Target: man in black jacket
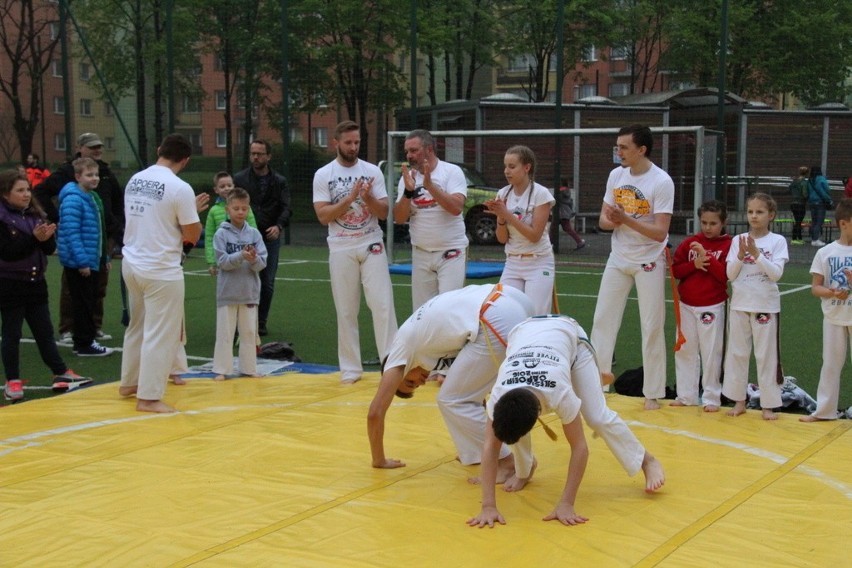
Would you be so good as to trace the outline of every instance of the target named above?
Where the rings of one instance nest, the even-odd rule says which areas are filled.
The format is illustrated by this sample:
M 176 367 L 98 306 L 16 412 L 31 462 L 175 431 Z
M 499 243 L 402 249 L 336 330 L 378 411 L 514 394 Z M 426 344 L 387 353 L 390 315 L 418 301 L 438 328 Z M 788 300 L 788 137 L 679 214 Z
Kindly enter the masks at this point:
M 255 140 L 250 146 L 251 167 L 237 173 L 234 177 L 234 185 L 248 191 L 251 199 L 251 207 L 257 222 L 257 227 L 263 236 L 268 255 L 266 268 L 260 272 L 261 290 L 258 317 L 258 335 L 268 335 L 267 322 L 273 296 L 279 257 L 281 232 L 287 225 L 291 216 L 290 201 L 290 194 L 284 177 L 273 170 L 268 165 L 271 158 L 271 145 L 263 140 Z
M 115 246 L 121 244 L 124 228 L 124 201 L 122 188 L 108 164 L 101 159 L 103 154 L 103 143 L 97 134 L 89 132 L 80 135 L 77 140 L 78 150 L 72 158 L 54 171 L 49 177 L 33 189 L 36 198 L 45 211 L 51 222 L 60 222 L 56 203 L 60 191 L 67 183 L 75 181 L 74 169 L 71 162 L 80 157 L 87 157 L 96 161 L 99 167 L 99 184 L 95 190 L 103 202 L 104 225 L 107 238 L 107 253 L 111 256 Z M 69 344 L 73 320 L 70 297 L 63 277 L 60 298 L 60 315 L 59 328 L 60 340 Z M 112 338 L 102 332 L 103 318 L 103 304 L 109 279 L 109 271 L 98 271 L 99 287 L 94 314 L 97 331 L 96 340 L 107 340 Z

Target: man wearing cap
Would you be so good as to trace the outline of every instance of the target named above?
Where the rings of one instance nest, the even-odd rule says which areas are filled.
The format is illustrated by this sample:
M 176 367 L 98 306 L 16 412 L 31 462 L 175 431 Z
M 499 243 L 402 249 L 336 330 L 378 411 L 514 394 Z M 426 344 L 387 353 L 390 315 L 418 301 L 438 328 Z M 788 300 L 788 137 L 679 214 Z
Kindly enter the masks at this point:
M 111 255 L 113 248 L 122 241 L 124 226 L 124 201 L 122 189 L 116 177 L 102 157 L 104 144 L 96 133 L 86 132 L 77 137 L 77 153 L 32 190 L 51 222 L 60 222 L 56 202 L 60 191 L 67 183 L 76 181 L 72 161 L 81 157 L 88 157 L 96 161 L 99 167 L 99 184 L 95 190 L 103 203 L 104 226 L 107 234 L 107 253 Z M 60 341 L 71 343 L 72 315 L 71 302 L 66 283 L 63 277 L 60 298 L 60 320 L 59 327 Z M 102 332 L 103 318 L 103 301 L 105 297 L 109 276 L 108 271 L 100 271 L 98 275 L 99 279 L 99 288 L 94 313 L 97 330 L 96 341 L 112 339 Z

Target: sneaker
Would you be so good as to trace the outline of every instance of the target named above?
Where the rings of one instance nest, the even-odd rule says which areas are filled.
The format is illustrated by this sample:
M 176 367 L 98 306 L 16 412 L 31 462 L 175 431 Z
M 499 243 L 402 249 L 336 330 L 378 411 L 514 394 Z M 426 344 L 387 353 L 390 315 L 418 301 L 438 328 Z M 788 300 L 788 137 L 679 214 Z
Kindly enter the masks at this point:
M 23 383 L 21 380 L 8 380 L 3 390 L 4 398 L 9 401 L 16 402 L 22 400 L 24 396 Z
M 64 374 L 54 376 L 53 381 L 52 390 L 55 392 L 66 392 L 91 384 L 93 379 L 79 375 L 69 368 Z
M 803 245 L 804 243 L 804 241 L 799 239 L 794 239 L 792 240 L 791 241 L 791 245 Z
M 587 242 L 584 240 L 583 240 L 577 245 L 575 250 L 580 250 L 586 247 L 587 246 Z
M 811 246 L 816 247 L 821 247 L 825 246 L 825 242 L 824 242 L 820 240 L 814 240 L 811 242 Z
M 113 336 L 109 334 L 104 333 L 102 330 L 97 330 L 95 337 L 95 340 L 102 341 L 108 341 L 114 338 L 113 337 Z
M 60 334 L 60 337 L 56 344 L 65 345 L 72 345 L 73 343 L 72 332 L 65 332 Z
M 75 351 L 76 354 L 81 357 L 104 357 L 110 355 L 114 352 L 114 349 L 102 346 L 96 341 L 92 341 L 91 345 L 84 347 L 78 347 Z

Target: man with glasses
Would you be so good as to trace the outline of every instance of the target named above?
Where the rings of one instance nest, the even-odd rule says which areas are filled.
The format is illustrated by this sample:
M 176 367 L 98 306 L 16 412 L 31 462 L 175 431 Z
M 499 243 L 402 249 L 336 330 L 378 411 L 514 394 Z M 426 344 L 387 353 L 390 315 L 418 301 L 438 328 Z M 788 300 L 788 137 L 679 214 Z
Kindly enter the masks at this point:
M 287 225 L 291 216 L 290 201 L 290 194 L 284 177 L 268 166 L 272 156 L 270 144 L 263 140 L 256 140 L 250 144 L 250 155 L 251 167 L 237 173 L 234 177 L 234 185 L 248 191 L 252 210 L 257 222 L 257 227 L 263 236 L 268 255 L 266 268 L 260 272 L 261 290 L 258 317 L 258 334 L 264 336 L 268 334 L 267 321 L 274 292 L 280 249 L 280 233 Z
M 61 189 L 68 183 L 76 181 L 72 162 L 81 157 L 93 159 L 98 164 L 100 181 L 95 191 L 103 204 L 104 226 L 107 237 L 105 245 L 107 254 L 111 256 L 115 247 L 121 245 L 125 223 L 123 190 L 108 163 L 102 160 L 104 145 L 97 133 L 88 132 L 80 135 L 77 140 L 77 151 L 74 156 L 52 173 L 40 184 L 33 188 L 34 195 L 45 211 L 50 221 L 56 223 L 60 221 L 56 203 Z M 61 282 L 59 327 L 60 343 L 71 345 L 71 332 L 73 325 L 71 301 L 64 276 Z M 103 321 L 103 302 L 106 294 L 109 277 L 109 271 L 98 271 L 99 285 L 94 312 L 94 317 L 97 330 L 96 341 L 108 340 L 113 338 L 102 331 Z

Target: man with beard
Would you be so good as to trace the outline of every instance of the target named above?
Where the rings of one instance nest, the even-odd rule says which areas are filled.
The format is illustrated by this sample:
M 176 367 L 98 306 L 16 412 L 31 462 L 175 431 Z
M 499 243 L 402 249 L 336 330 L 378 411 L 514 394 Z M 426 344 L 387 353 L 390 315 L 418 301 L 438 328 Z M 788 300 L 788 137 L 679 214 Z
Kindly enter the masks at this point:
M 337 315 L 338 335 L 338 353 L 342 384 L 352 384 L 360 380 L 363 371 L 360 349 L 358 318 L 362 285 L 367 304 L 371 311 L 379 359 L 383 359 L 397 331 L 397 324 L 387 258 L 378 221 L 387 218 L 389 208 L 383 175 L 378 167 L 359 158 L 360 128 L 354 121 L 343 121 L 336 128 L 334 138 L 337 155 L 335 160 L 316 171 L 313 182 L 313 203 L 319 222 L 329 227 L 329 266 L 332 290 Z

